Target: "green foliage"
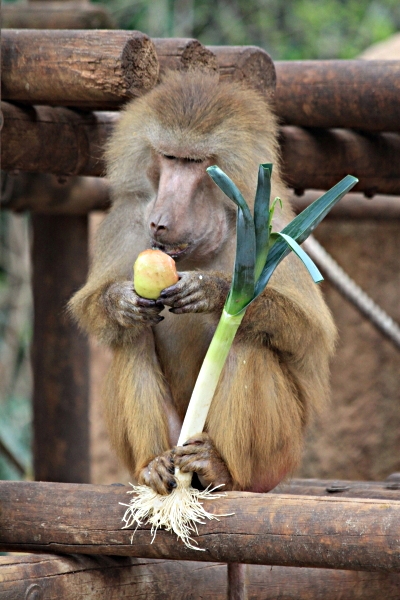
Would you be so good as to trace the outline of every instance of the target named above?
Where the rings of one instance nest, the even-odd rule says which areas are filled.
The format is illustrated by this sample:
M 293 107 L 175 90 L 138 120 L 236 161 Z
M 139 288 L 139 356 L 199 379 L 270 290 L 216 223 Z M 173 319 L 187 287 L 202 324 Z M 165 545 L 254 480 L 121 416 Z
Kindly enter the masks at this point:
M 29 400 L 25 397 L 10 397 L 0 405 L 1 416 L 0 423 L 0 438 L 2 441 L 23 466 L 24 464 L 29 474 L 31 461 L 31 439 L 32 433 L 31 429 L 32 409 Z M 21 478 L 21 474 L 6 457 L 0 453 L 0 480 L 5 479 L 11 479 L 16 480 Z
M 30 276 L 27 266 L 28 243 L 28 224 L 26 216 L 16 216 L 8 211 L 0 211 L 0 218 L 0 479 L 21 479 L 21 471 L 17 469 L 4 451 L 4 447 L 29 474 L 31 459 L 31 420 L 29 350 L 31 335 L 31 309 Z
M 197 38 L 205 44 L 254 44 L 264 48 L 276 59 L 353 58 L 371 44 L 385 39 L 400 28 L 400 3 L 396 0 L 303 0 L 199 0 L 132 0 L 98 0 L 110 9 L 120 28 L 141 30 L 155 37 L 181 36 Z

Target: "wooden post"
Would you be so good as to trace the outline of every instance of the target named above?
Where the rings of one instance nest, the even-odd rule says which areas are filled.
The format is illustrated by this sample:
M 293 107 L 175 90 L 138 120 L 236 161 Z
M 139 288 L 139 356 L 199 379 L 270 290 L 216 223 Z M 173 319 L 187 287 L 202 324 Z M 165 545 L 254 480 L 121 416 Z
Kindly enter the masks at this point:
M 72 295 L 86 280 L 88 265 L 88 231 L 87 216 L 66 216 L 32 215 L 33 243 L 32 257 L 33 267 L 33 289 L 34 311 L 33 354 L 34 387 L 33 394 L 34 424 L 34 472 L 36 480 L 67 482 L 90 482 L 89 432 L 89 358 L 88 341 L 66 315 L 66 303 Z
M 98 108 L 115 107 L 153 87 L 158 80 L 159 66 L 155 47 L 149 37 L 137 31 L 117 31 L 23 30 L 3 30 L 1 42 L 2 84 L 3 99 L 32 104 L 44 104 Z
M 247 565 L 239 563 L 228 563 L 227 568 L 228 566 L 228 600 L 247 600 L 247 592 L 246 577 Z

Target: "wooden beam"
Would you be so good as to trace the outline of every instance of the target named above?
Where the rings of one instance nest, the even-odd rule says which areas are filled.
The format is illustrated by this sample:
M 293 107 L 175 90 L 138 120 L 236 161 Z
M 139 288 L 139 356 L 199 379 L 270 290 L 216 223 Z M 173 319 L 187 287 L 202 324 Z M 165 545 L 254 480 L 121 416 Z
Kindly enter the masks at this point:
M 25 108 L 2 102 L 4 120 L 1 154 L 3 170 L 20 170 L 34 172 L 47 172 L 62 175 L 76 174 L 98 176 L 104 174 L 103 151 L 104 145 L 119 114 L 103 112 L 83 113 L 66 108 L 38 107 Z M 310 130 L 288 126 L 281 129 L 281 140 L 284 177 L 289 185 L 299 191 L 307 189 L 328 189 L 349 173 L 361 179 L 355 189 L 371 196 L 377 193 L 400 195 L 400 135 L 395 133 L 363 134 L 348 130 Z
M 282 494 L 305 495 L 330 497 L 335 496 L 335 497 L 383 499 L 400 501 L 400 481 L 391 479 L 381 482 L 353 481 L 344 480 L 299 479 L 293 479 L 283 483 L 269 493 L 274 494 Z
M 349 173 L 361 181 L 354 187 L 354 191 L 362 191 L 366 195 L 371 197 L 378 193 L 400 195 L 400 135 L 396 133 L 364 133 L 343 129 L 307 129 L 291 126 L 281 127 L 281 146 L 283 162 L 283 175 L 286 182 L 296 190 L 315 189 L 329 189 Z
M 4 35 L 4 28 L 32 29 L 115 29 L 115 23 L 105 7 L 100 4 L 92 4 L 84 0 L 66 1 L 38 1 L 30 2 L 21 1 L 13 3 L 2 4 L 2 34 Z
M 84 215 L 91 211 L 103 211 L 110 207 L 109 185 L 106 179 L 99 177 L 62 177 L 46 173 L 33 173 L 23 172 L 17 173 L 3 172 L 3 176 L 8 178 L 7 184 L 9 191 L 6 200 L 2 202 L 2 208 L 20 212 L 27 210 L 41 214 L 64 215 Z
M 216 56 L 197 40 L 189 38 L 150 39 L 140 32 L 116 31 L 78 31 L 4 30 L 2 38 L 3 99 L 28 104 L 39 104 L 98 109 L 115 109 L 128 100 L 141 94 L 155 85 L 159 74 L 165 73 L 168 69 L 181 70 L 200 68 L 216 72 L 218 68 Z
M 115 107 L 128 100 L 141 94 L 155 85 L 158 79 L 159 67 L 155 46 L 148 36 L 136 31 L 117 31 L 27 30 L 6 30 L 2 30 L 1 47 L 2 85 L 2 99 L 29 104 L 41 104 L 98 108 Z
M 275 92 L 276 76 L 274 63 L 268 53 L 256 46 L 211 46 L 207 47 L 216 55 L 221 80 L 232 80 L 241 82 L 250 87 L 258 90 L 269 99 L 273 98 Z
M 160 66 L 160 75 L 164 74 L 167 70 L 187 70 L 193 68 L 199 68 L 216 72 L 218 69 L 217 60 L 214 53 L 203 45 L 197 40 L 189 38 L 151 38 L 155 46 Z
M 118 113 L 96 112 L 86 113 L 60 107 L 55 108 L 46 106 L 26 107 L 16 106 L 2 101 L 1 106 L 4 118 L 1 149 L 1 163 L 4 170 L 21 170 L 31 172 L 53 173 L 59 175 L 91 175 L 100 176 L 104 174 L 103 150 L 106 142 L 118 117 Z
M 187 548 L 169 532 L 159 530 L 153 544 L 148 526 L 139 527 L 132 538 L 129 531 L 121 530 L 121 521 L 125 508 L 119 504 L 128 502 L 127 488 L 120 486 L 102 486 L 23 482 L 0 482 L 1 510 L 0 551 L 24 551 L 90 554 L 100 554 L 149 558 L 166 558 L 178 560 L 197 560 L 209 562 L 234 562 L 273 565 L 367 571 L 398 572 L 400 568 L 400 554 L 398 550 L 400 534 L 400 501 L 273 494 L 254 494 L 243 492 L 228 492 L 225 498 L 207 502 L 207 509 L 215 514 L 235 513 L 199 526 L 199 534 L 193 537 L 206 552 L 200 552 Z
M 93 210 L 101 211 L 110 208 L 109 184 L 106 179 L 98 177 L 59 177 L 51 174 L 31 173 L 22 172 L 18 173 L 9 172 L 5 174 L 9 180 L 10 190 L 6 200 L 2 202 L 2 207 L 17 212 L 28 210 L 44 214 L 85 214 Z M 350 193 L 328 213 L 326 218 L 341 219 L 370 219 L 387 220 L 400 219 L 400 199 L 396 197 L 377 195 L 372 199 L 368 199 L 361 193 Z M 322 195 L 323 191 L 311 190 L 299 197 L 293 194 L 291 201 L 295 211 L 299 213 Z
M 341 219 L 352 219 L 359 220 L 363 219 L 386 220 L 400 219 L 400 198 L 395 196 L 383 195 L 377 195 L 372 198 L 368 198 L 360 193 L 349 193 L 340 202 L 336 204 L 328 214 L 326 218 Z M 291 201 L 294 209 L 298 214 L 323 194 L 323 191 L 310 190 L 300 196 L 292 195 Z
M 44 214 L 85 214 L 93 210 L 101 211 L 106 210 L 110 207 L 109 185 L 106 179 L 95 177 L 59 177 L 50 174 L 28 173 L 16 173 L 8 172 L 8 176 L 13 189 L 6 201 L 1 204 L 3 208 L 18 212 L 28 210 Z M 400 219 L 400 201 L 397 197 L 377 195 L 372 200 L 359 193 L 350 193 L 330 211 L 326 218 L 343 219 L 364 219 L 385 220 Z M 300 196 L 292 195 L 291 202 L 297 214 L 303 210 L 325 192 L 311 190 Z
M 33 245 L 32 253 L 34 317 L 32 363 L 34 376 L 33 388 L 34 472 L 35 480 L 86 483 L 90 481 L 89 413 L 89 349 L 87 339 L 66 314 L 66 305 L 73 293 L 86 282 L 88 267 L 88 216 L 36 215 L 32 217 Z
M 351 128 L 369 131 L 399 131 L 399 115 L 398 100 L 400 93 L 400 61 L 332 60 L 310 61 L 275 61 L 277 80 L 275 100 L 277 113 L 284 123 L 304 127 L 335 128 Z
M 185 600 L 191 596 L 205 600 L 227 600 L 227 566 L 218 563 L 141 559 L 124 557 L 29 555 L 25 554 L 21 556 L 0 556 L 0 598 L 25 598 L 28 591 L 35 592 L 37 598 L 62 598 L 94 600 L 110 600 L 154 598 L 165 600 Z M 400 581 L 400 573 L 356 572 L 352 571 L 282 567 L 258 565 L 243 565 L 245 569 L 248 597 L 252 599 L 274 600 L 278 598 L 286 600 L 313 600 L 320 598 L 355 600 L 397 600 Z

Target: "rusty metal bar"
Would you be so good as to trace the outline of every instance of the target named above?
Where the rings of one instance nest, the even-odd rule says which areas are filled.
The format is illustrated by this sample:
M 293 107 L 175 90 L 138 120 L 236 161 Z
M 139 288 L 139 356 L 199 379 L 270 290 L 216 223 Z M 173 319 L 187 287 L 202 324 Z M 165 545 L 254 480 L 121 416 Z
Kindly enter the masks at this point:
M 275 99 L 277 113 L 284 123 L 306 127 L 335 128 L 351 128 L 370 131 L 400 131 L 399 97 L 400 93 L 400 61 L 333 60 L 311 61 L 275 61 L 277 80 Z

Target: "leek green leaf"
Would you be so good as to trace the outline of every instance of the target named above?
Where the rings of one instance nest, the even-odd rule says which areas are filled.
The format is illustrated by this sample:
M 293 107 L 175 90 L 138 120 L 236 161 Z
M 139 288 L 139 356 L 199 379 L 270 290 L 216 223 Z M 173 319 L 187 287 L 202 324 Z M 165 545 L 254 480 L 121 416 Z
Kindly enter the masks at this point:
M 359 180 L 355 177 L 348 175 L 332 188 L 309 206 L 290 222 L 281 232 L 291 237 L 300 245 L 312 232 L 328 213 L 331 209 Z M 284 239 L 278 239 L 270 248 L 265 266 L 255 286 L 255 294 L 253 300 L 264 290 L 275 269 L 281 261 L 290 253 L 291 249 Z
M 255 231 L 253 218 L 247 204 L 239 190 L 229 177 L 217 166 L 212 166 L 206 169 L 208 173 L 213 180 L 220 188 L 238 207 L 236 230 L 237 232 L 235 264 L 233 278 L 229 295 L 225 304 L 225 310 L 230 314 L 237 314 L 250 302 L 254 295 L 255 277 L 254 278 L 255 265 Z
M 309 272 L 315 283 L 321 283 L 324 279 L 319 270 L 315 264 L 305 251 L 300 247 L 294 239 L 287 235 L 282 233 L 277 232 L 271 235 L 273 236 L 280 237 L 284 239 L 291 249 L 301 260 L 306 267 Z
M 267 258 L 269 247 L 269 240 L 270 230 L 269 226 L 270 218 L 270 211 L 269 207 L 270 201 L 271 184 L 272 164 L 261 164 L 259 167 L 257 188 L 256 192 L 254 208 L 254 219 L 256 243 L 256 254 L 255 277 L 257 281 L 263 269 Z

